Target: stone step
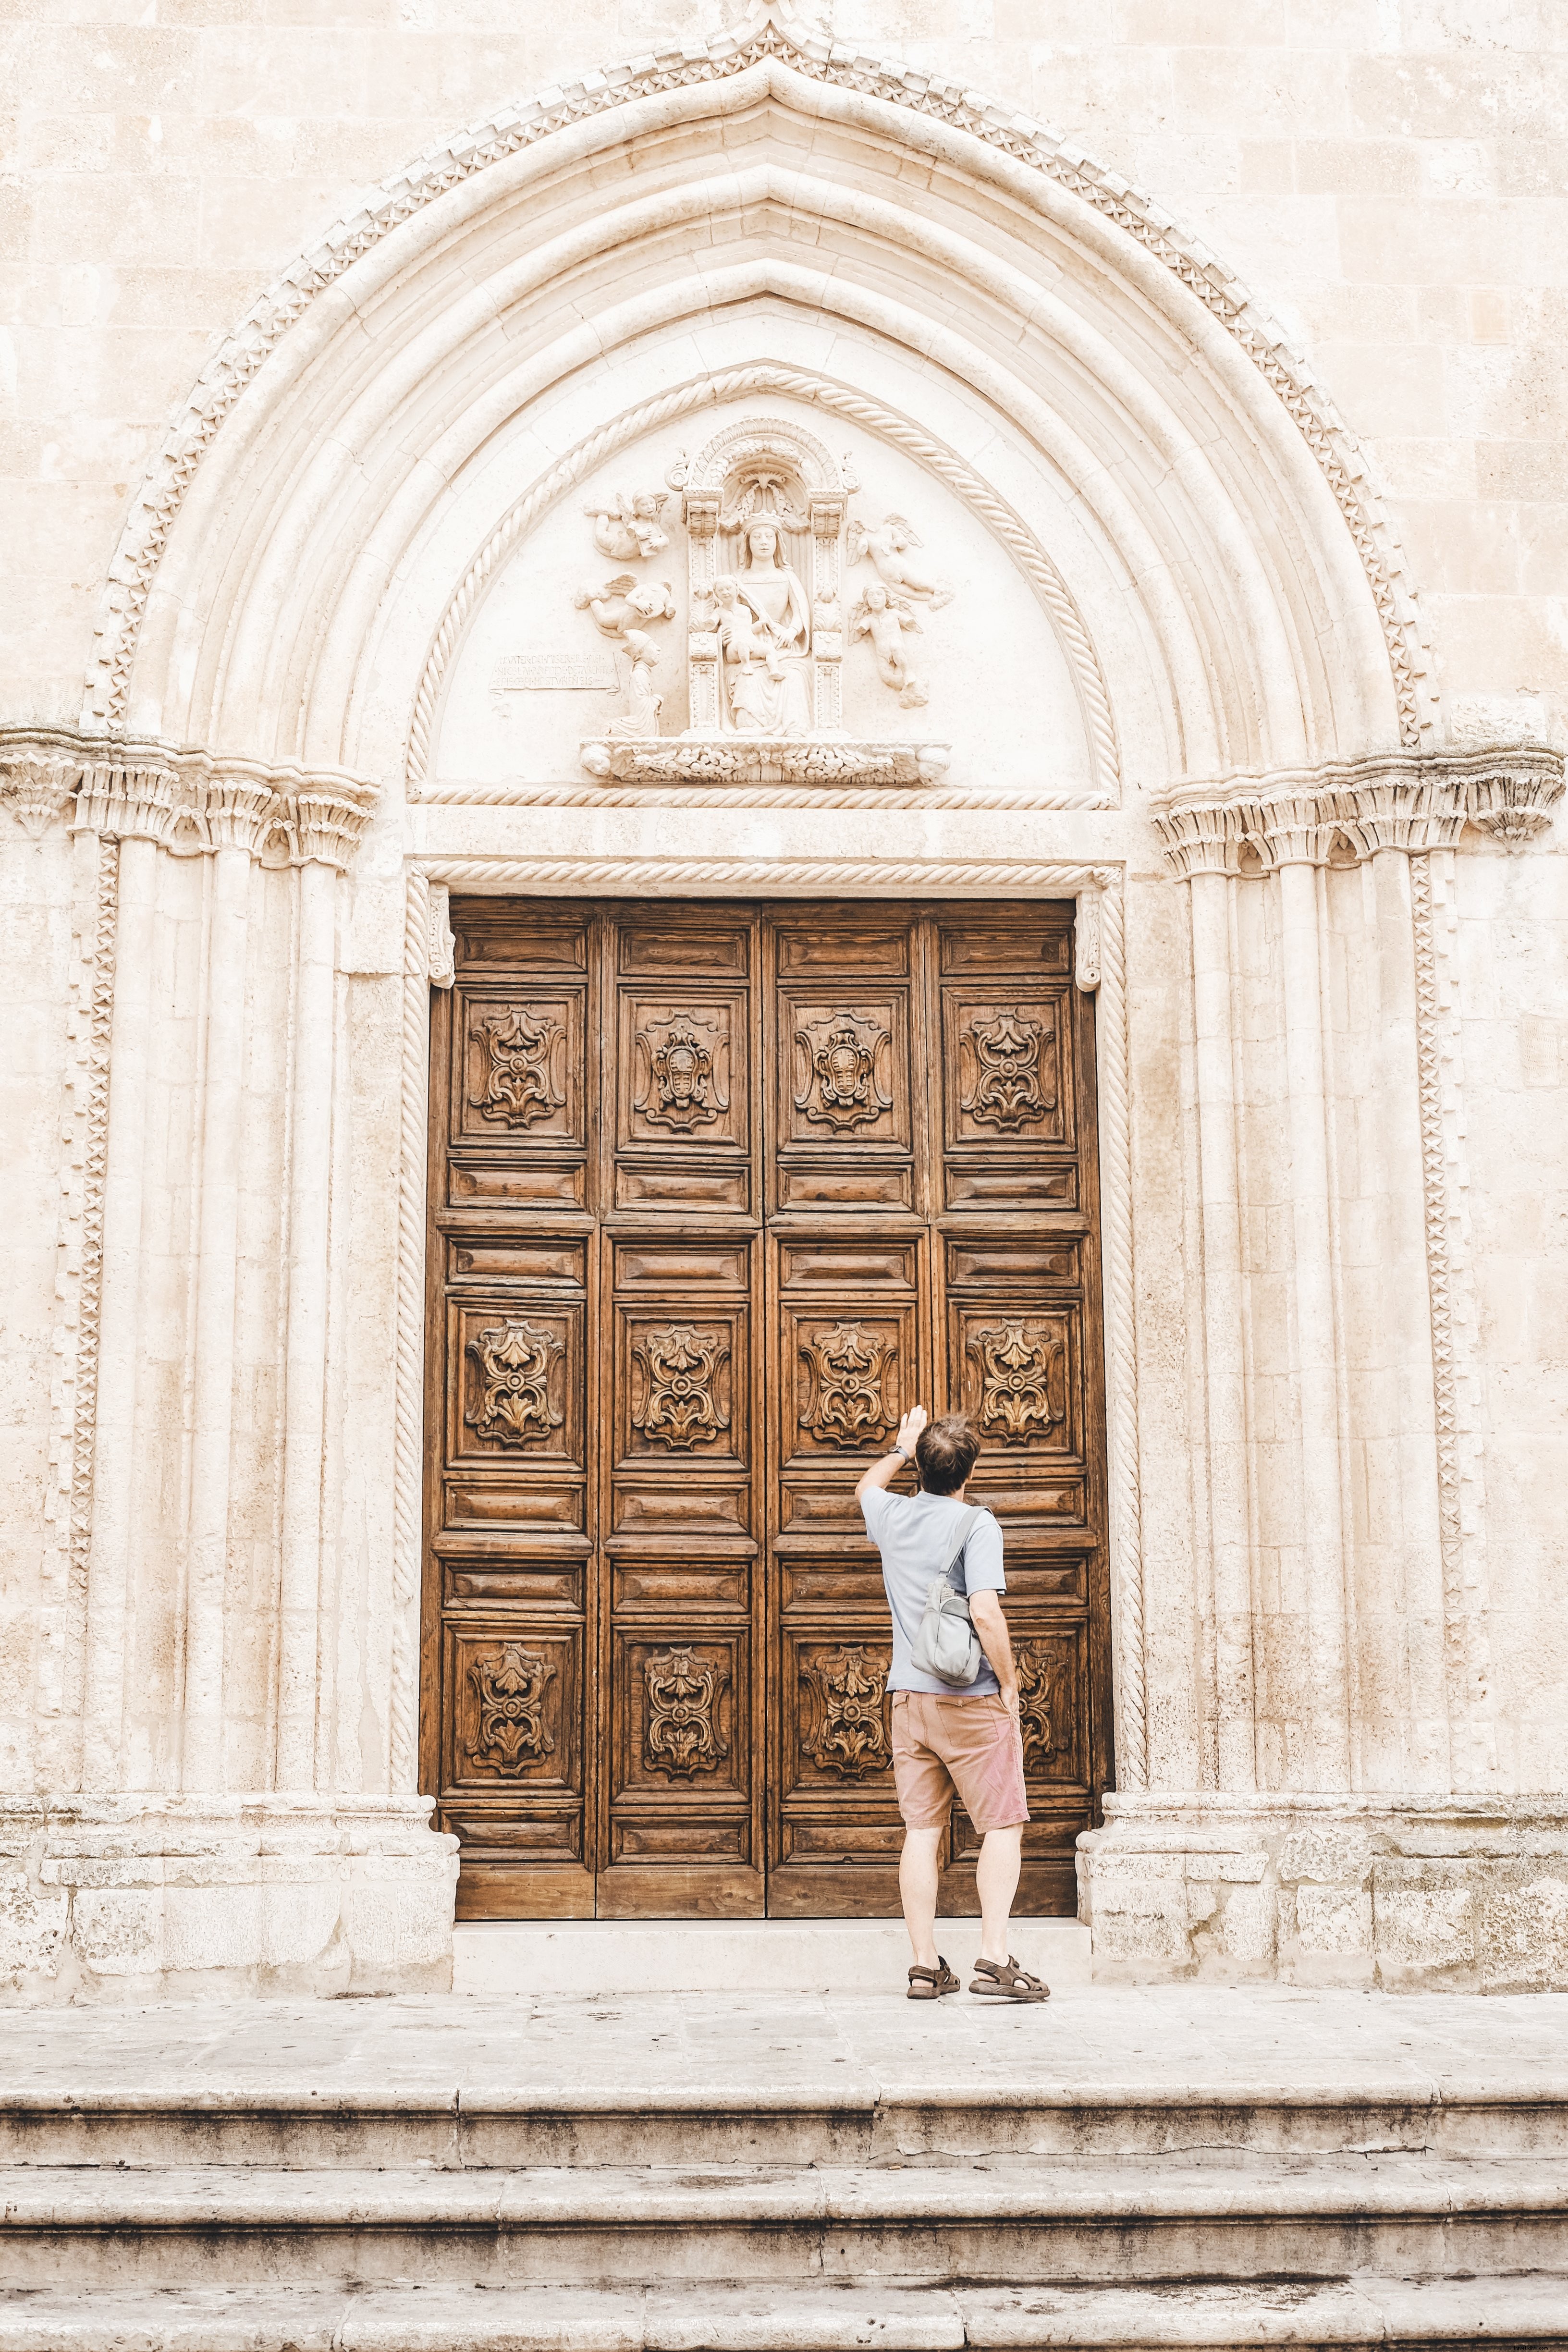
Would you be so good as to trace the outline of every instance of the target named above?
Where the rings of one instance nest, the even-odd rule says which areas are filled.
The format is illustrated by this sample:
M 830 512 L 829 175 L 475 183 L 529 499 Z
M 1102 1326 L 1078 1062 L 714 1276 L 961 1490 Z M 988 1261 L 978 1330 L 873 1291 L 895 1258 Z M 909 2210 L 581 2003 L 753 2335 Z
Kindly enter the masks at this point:
M 0 2172 L 0 2272 L 12 2285 L 93 2287 L 353 2280 L 367 2284 L 412 2276 L 455 2285 L 673 2285 L 723 2280 L 891 2284 L 1333 2278 L 1356 2273 L 1453 2275 L 1568 2269 L 1568 2160 L 1324 2157 L 1299 2159 L 1009 2161 L 895 2168 L 776 2168 L 302 2171 L 213 2166 L 195 2169 L 12 2168 Z
M 618 2084 L 470 2082 L 460 2086 L 316 2085 L 290 2080 L 283 2064 L 270 2087 L 250 2081 L 108 2079 L 72 2089 L 0 2089 L 0 2166 L 227 2166 L 355 2171 L 422 2167 L 450 2172 L 547 2167 L 736 2165 L 871 2168 L 993 2158 L 1083 2158 L 1326 2155 L 1568 2158 L 1568 2084 L 1542 2081 L 1419 2096 L 1397 2079 L 1318 2087 L 1229 2073 L 1181 2084 L 1079 2073 L 1070 2080 L 1031 2080 L 1022 2070 L 980 2081 L 925 2058 L 914 2080 L 879 2086 L 843 2074 L 822 2082 L 714 2081 L 680 2086 L 633 2072 Z
M 405 2282 L 376 2287 L 189 2287 L 170 2291 L 0 2291 L 0 2352 L 1331 2352 L 1523 2347 L 1548 2352 L 1568 2347 L 1568 2274 L 1475 2280 L 1394 2278 L 1370 2273 L 1349 2279 L 1233 2285 L 1211 2283 L 925 2289 L 710 2284 L 685 2290 L 488 2289 Z
M 454 1937 L 454 1993 L 605 1996 L 675 1993 L 826 1992 L 903 1990 L 910 1953 L 903 1922 L 893 1920 L 580 1921 L 485 1922 L 458 1925 Z M 1010 1934 L 1014 1956 L 1058 1990 L 1088 1987 L 1092 1976 L 1089 1930 L 1074 1918 L 1024 1916 L 1013 1920 Z M 938 1921 L 937 1944 L 965 1977 L 981 1944 L 979 1917 L 957 1916 Z

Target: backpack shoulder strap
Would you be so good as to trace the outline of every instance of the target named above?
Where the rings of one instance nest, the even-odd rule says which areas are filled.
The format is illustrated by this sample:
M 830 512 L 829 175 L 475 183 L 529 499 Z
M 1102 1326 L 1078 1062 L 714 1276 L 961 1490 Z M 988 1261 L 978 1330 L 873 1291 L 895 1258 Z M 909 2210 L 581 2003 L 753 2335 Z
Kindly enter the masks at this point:
M 957 1540 L 943 1573 L 950 1580 L 960 1562 L 976 1524 L 984 1513 L 981 1507 L 968 1505 L 964 1510 Z

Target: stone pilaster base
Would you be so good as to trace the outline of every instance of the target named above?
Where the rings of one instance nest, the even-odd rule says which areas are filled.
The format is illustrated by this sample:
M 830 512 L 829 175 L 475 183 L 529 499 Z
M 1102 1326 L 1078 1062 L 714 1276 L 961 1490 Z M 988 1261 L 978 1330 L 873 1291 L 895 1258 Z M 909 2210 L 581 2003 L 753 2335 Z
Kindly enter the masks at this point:
M 1079 1838 L 1079 1913 L 1092 1932 L 1094 1978 L 1100 1981 L 1275 1979 L 1299 1984 L 1378 1985 L 1390 1990 L 1545 1990 L 1568 1989 L 1568 1799 L 1554 1797 L 1108 1795 L 1105 1826 Z
M 430 1800 L 420 1797 L 327 1798 L 266 1794 L 213 1797 L 135 1795 L 0 1798 L 0 2000 L 46 2003 L 447 1990 L 450 1987 L 457 1840 L 429 1830 Z

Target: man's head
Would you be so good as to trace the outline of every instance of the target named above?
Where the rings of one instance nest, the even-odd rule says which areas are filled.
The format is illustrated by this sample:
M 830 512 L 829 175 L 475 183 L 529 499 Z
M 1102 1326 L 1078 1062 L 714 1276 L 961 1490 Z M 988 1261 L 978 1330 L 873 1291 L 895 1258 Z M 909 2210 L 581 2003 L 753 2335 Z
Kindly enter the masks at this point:
M 923 1490 L 942 1496 L 957 1493 L 968 1479 L 980 1449 L 980 1435 L 973 1421 L 963 1413 L 951 1413 L 927 1423 L 916 1440 L 916 1460 Z

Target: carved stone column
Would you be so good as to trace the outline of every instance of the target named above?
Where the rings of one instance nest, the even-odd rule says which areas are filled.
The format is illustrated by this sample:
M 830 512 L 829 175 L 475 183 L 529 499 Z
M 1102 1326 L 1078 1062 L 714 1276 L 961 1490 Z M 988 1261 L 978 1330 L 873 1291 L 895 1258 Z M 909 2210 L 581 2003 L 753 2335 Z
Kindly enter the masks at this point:
M 200 1116 L 200 1184 L 195 1340 L 194 1417 L 187 1546 L 185 1665 L 180 1780 L 186 1790 L 219 1790 L 226 1783 L 223 1745 L 226 1589 L 228 1559 L 242 1089 L 246 1034 L 251 862 L 275 797 L 266 782 L 232 772 L 207 784 L 202 799 L 213 852 L 209 889 L 205 1027 Z
M 322 1782 L 319 1729 L 323 1465 L 326 1423 L 330 1214 L 334 1091 L 335 940 L 338 880 L 368 819 L 368 800 L 306 790 L 294 798 L 289 812 L 297 878 L 297 931 L 292 999 L 293 1072 L 289 1214 L 289 1248 L 276 1785 L 284 1790 L 311 1790 Z
M 108 759 L 86 768 L 77 799 L 76 826 L 118 842 L 117 910 L 103 1209 L 90 1544 L 89 1549 L 83 1675 L 82 1780 L 89 1790 L 117 1790 L 124 1786 L 123 1724 L 130 1573 L 135 1541 L 136 1405 L 141 1349 L 143 1239 L 143 1187 L 159 847 L 174 824 L 175 776 L 169 767 L 123 765 Z

